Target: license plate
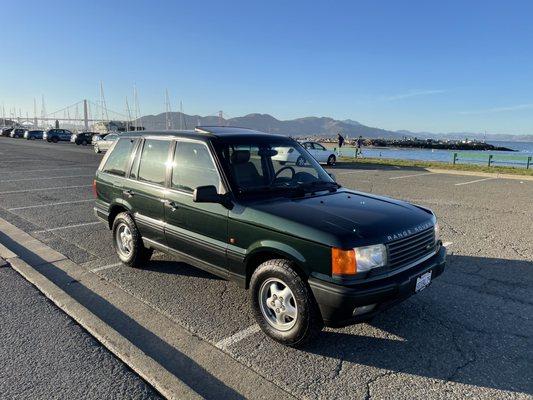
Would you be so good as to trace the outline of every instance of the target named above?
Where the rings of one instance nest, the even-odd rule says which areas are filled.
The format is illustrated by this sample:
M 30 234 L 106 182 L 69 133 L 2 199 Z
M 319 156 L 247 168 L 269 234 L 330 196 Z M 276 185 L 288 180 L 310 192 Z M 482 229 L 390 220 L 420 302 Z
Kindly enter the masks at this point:
M 417 278 L 416 283 L 415 289 L 415 293 L 418 292 L 422 291 L 424 289 L 431 283 L 432 271 L 430 271 L 423 274 Z

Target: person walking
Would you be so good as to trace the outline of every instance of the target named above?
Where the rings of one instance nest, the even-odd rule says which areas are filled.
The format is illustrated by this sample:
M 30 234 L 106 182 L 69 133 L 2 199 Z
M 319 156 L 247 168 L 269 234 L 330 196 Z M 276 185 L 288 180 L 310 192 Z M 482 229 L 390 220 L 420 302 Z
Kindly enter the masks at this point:
M 356 159 L 359 155 L 360 156 L 362 157 L 362 153 L 363 139 L 360 135 L 356 142 Z
M 344 143 L 345 140 L 343 136 L 339 133 L 338 134 L 338 141 L 339 149 L 341 148 Z

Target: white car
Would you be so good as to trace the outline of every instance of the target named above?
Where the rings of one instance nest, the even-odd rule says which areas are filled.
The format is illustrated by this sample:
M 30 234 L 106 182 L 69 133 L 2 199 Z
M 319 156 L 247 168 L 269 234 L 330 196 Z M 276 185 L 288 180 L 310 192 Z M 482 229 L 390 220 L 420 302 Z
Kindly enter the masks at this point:
M 327 149 L 319 143 L 315 142 L 304 142 L 300 144 L 320 163 L 330 165 L 334 165 L 336 162 L 336 154 L 331 150 Z M 305 163 L 305 159 L 301 156 L 298 157 L 298 152 L 295 152 L 293 148 L 287 147 L 278 147 L 274 149 L 279 153 L 271 159 L 282 162 L 294 163 L 299 166 L 303 166 Z

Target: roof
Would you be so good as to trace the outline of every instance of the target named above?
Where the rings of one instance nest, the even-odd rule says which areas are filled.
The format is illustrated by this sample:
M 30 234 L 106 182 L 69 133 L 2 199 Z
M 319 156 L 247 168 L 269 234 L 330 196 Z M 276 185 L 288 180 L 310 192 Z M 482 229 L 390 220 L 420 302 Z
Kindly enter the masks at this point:
M 174 130 L 152 131 L 146 130 L 125 132 L 120 135 L 124 136 L 174 136 L 196 138 L 205 138 L 203 139 L 222 137 L 220 138 L 239 137 L 252 136 L 256 137 L 259 136 L 275 138 L 284 137 L 282 138 L 287 138 L 287 136 L 267 133 L 251 129 L 238 127 L 216 126 L 200 126 L 192 130 Z

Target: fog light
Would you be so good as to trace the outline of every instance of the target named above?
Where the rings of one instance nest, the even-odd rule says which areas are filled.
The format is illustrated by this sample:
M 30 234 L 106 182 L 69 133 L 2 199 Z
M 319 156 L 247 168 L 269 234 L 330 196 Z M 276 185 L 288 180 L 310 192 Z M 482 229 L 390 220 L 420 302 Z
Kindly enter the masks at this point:
M 371 311 L 375 308 L 377 304 L 370 304 L 372 305 L 367 305 L 359 307 L 354 308 L 353 312 L 353 316 L 357 316 Z

